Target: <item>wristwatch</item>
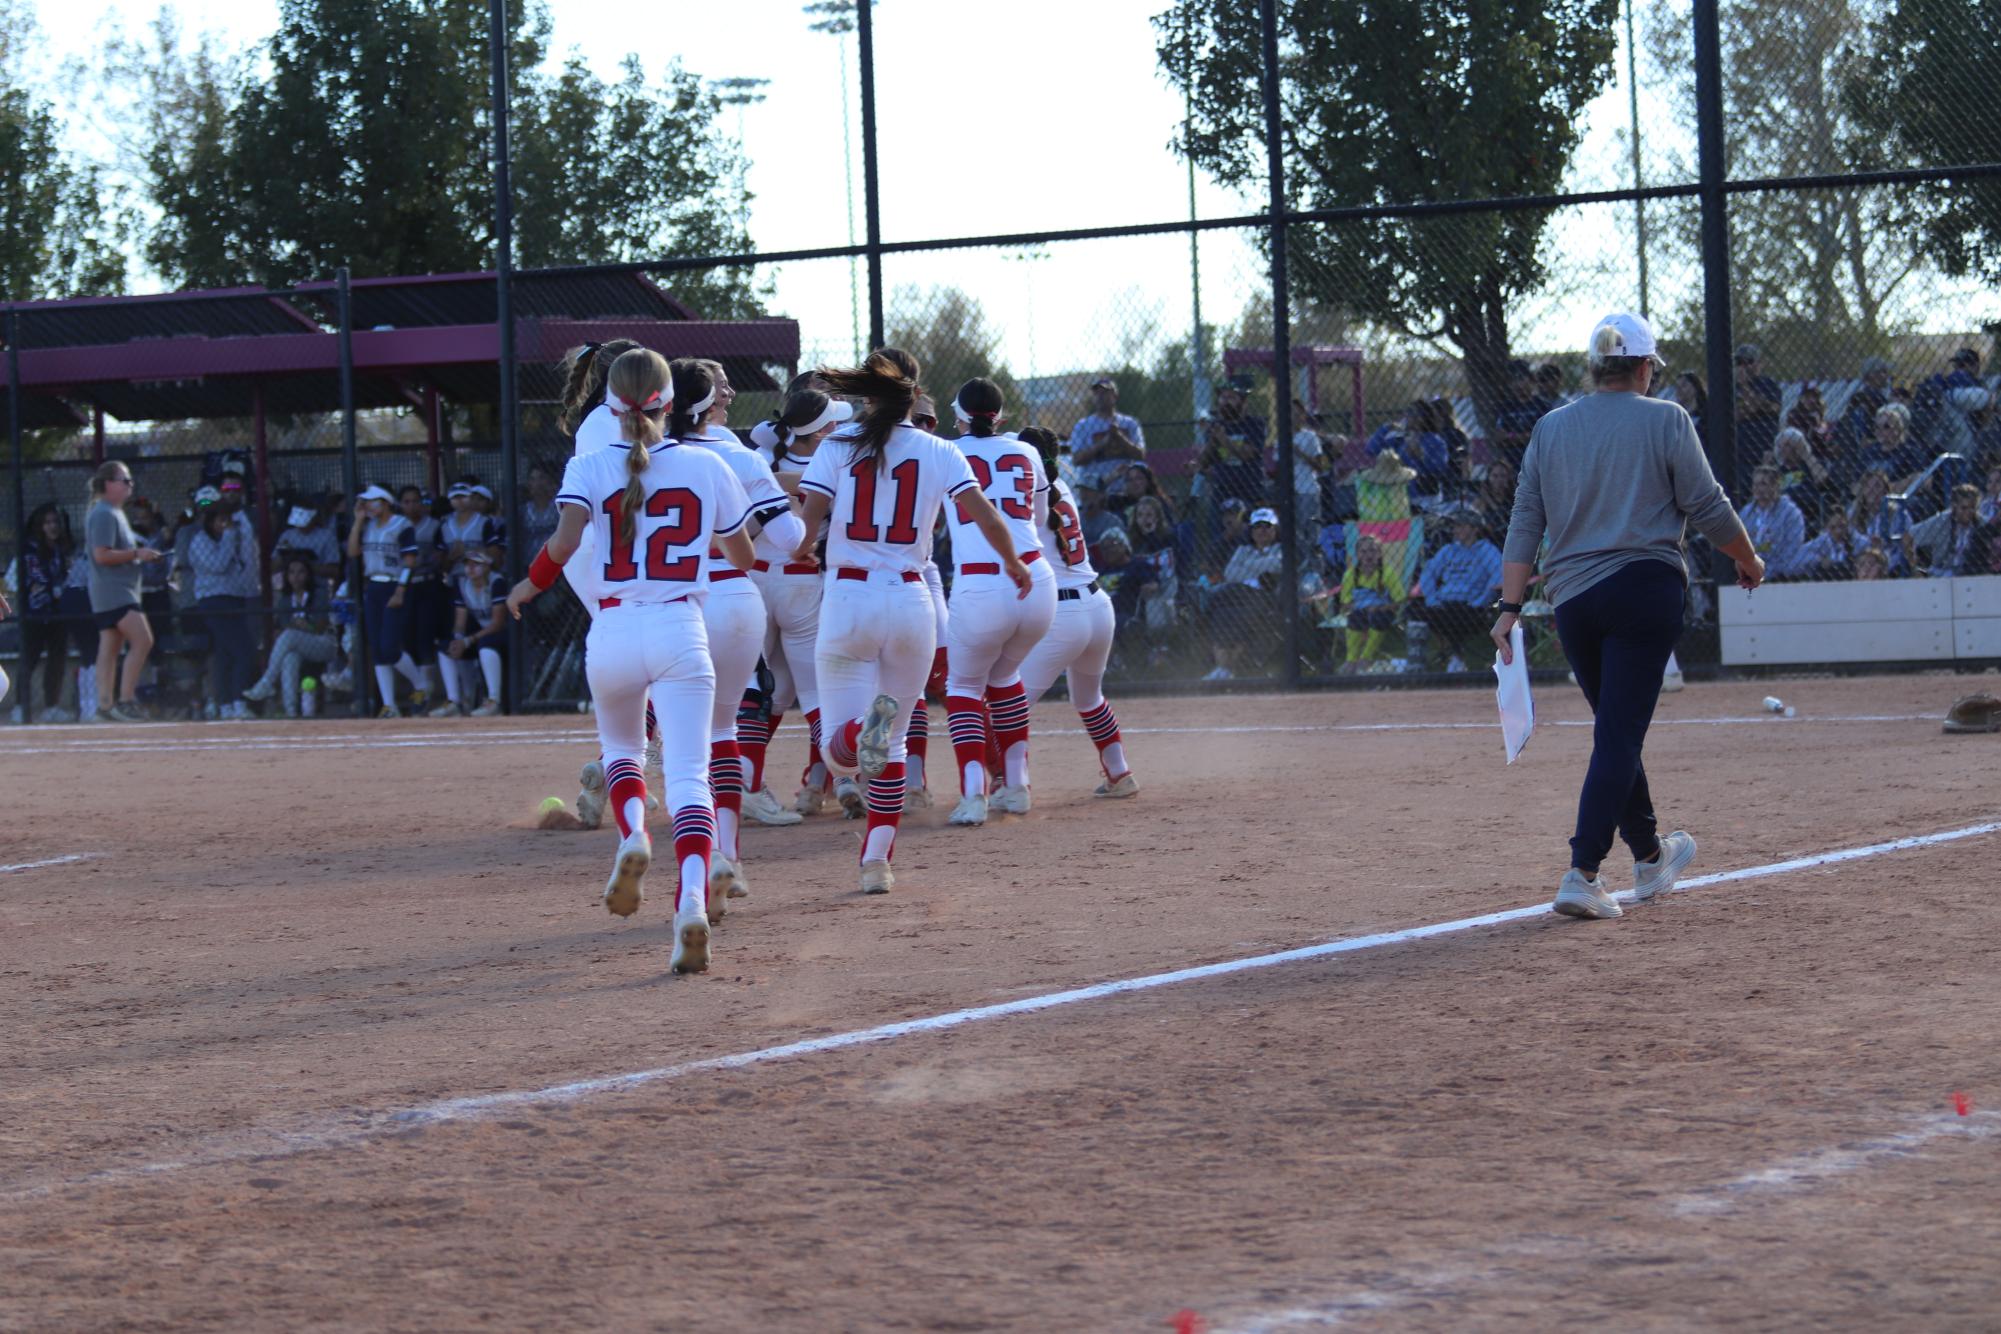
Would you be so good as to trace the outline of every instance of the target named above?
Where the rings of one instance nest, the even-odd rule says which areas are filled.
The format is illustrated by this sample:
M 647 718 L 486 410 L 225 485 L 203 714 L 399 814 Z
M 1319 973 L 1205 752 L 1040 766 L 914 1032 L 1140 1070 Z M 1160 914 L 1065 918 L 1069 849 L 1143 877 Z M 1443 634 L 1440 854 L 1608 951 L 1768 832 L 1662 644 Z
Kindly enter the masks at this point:
M 1524 604 L 1511 602 L 1504 600 L 1498 600 L 1494 605 L 1494 610 L 1498 613 L 1504 615 L 1521 615 Z

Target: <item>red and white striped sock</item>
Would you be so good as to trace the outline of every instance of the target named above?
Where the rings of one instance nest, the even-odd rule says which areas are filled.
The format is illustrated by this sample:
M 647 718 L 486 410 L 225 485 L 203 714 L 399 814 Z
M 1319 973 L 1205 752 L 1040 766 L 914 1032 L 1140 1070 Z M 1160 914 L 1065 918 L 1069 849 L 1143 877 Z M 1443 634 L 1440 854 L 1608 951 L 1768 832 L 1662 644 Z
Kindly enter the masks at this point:
M 906 765 L 907 785 L 914 788 L 923 788 L 925 784 L 925 770 L 930 730 L 929 723 L 928 705 L 921 697 L 915 705 L 906 738 L 907 760 Z
M 685 806 L 674 811 L 674 850 L 679 876 L 679 893 L 676 906 L 677 912 L 689 906 L 705 909 L 711 855 L 715 840 L 716 824 L 714 813 L 707 806 Z
M 854 770 L 859 764 L 857 751 L 859 734 L 862 728 L 862 721 L 856 718 L 839 726 L 827 740 L 825 747 L 828 757 L 842 769 Z
M 630 835 L 633 829 L 644 825 L 646 788 L 642 766 L 636 759 L 623 758 L 612 761 L 605 769 L 609 802 L 622 838 Z
M 1129 772 L 1129 765 L 1124 753 L 1119 724 L 1107 699 L 1093 709 L 1080 712 L 1080 719 L 1092 741 L 1100 753 L 1101 765 L 1108 780 L 1115 781 Z
M 879 776 L 869 781 L 866 795 L 867 823 L 860 861 L 865 862 L 890 860 L 904 802 L 906 767 L 903 762 L 891 762 L 886 765 Z
M 771 734 L 778 719 L 766 716 L 761 697 L 754 694 L 747 694 L 739 707 L 737 718 L 737 740 L 743 761 L 743 779 L 746 791 L 754 792 L 761 789 L 766 752 Z
M 948 724 L 962 795 L 985 795 L 987 791 L 986 761 L 989 743 L 985 711 L 980 701 L 960 695 L 948 695 L 947 700 Z
M 807 710 L 806 717 L 809 729 L 809 761 L 801 780 L 801 786 L 810 791 L 824 791 L 830 784 L 831 776 L 825 765 L 822 753 L 822 740 L 821 717 L 819 709 Z
M 653 703 L 650 694 L 647 701 L 646 718 L 646 739 L 649 744 L 658 739 L 659 731 Z
M 1015 787 L 1025 786 L 1027 781 L 1027 756 L 1030 707 L 1024 682 L 1017 681 L 1013 685 L 991 688 L 988 693 L 988 704 L 995 743 L 1002 755 L 1006 784 Z
M 744 793 L 739 743 L 732 741 L 711 741 L 710 780 L 715 805 L 716 845 L 722 856 L 731 861 L 738 860 L 739 834 Z

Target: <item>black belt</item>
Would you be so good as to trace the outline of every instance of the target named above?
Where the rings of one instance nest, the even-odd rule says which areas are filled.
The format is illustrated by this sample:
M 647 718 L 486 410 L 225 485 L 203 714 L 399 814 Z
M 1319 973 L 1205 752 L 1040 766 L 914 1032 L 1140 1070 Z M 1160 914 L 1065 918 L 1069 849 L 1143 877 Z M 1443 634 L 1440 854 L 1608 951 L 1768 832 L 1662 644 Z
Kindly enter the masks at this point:
M 1094 580 L 1082 589 L 1058 590 L 1057 597 L 1058 601 L 1077 600 L 1089 594 L 1097 594 L 1100 590 L 1099 584 Z

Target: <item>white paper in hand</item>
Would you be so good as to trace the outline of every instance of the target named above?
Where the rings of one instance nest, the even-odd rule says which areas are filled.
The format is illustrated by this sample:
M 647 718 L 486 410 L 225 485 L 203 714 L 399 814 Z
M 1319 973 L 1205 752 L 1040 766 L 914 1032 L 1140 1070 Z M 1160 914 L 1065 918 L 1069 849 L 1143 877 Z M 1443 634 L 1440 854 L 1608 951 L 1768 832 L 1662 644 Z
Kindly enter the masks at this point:
M 1522 627 L 1518 623 L 1512 630 L 1512 664 L 1504 664 L 1498 652 L 1493 666 L 1498 680 L 1497 697 L 1508 763 L 1513 764 L 1533 734 L 1535 717 Z

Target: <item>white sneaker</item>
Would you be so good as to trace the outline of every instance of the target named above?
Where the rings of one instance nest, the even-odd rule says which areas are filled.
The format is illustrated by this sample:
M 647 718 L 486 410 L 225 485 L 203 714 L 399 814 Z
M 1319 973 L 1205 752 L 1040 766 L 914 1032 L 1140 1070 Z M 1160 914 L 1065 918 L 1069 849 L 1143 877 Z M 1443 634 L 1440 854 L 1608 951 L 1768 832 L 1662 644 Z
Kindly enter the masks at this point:
M 876 895 L 888 893 L 894 885 L 895 878 L 888 861 L 871 861 L 860 864 L 860 887 L 864 894 Z
M 1683 673 L 1679 671 L 1669 671 L 1664 674 L 1661 690 L 1662 693 L 1674 693 L 1685 689 L 1685 679 Z
M 988 815 L 988 798 L 981 794 L 967 794 L 960 799 L 948 819 L 948 823 L 955 826 L 971 827 L 985 825 Z
M 856 746 L 860 778 L 871 780 L 879 776 L 886 766 L 894 728 L 900 709 L 895 697 L 880 693 L 872 702 L 863 719 Z
M 670 960 L 671 971 L 678 974 L 706 972 L 710 961 L 710 922 L 700 907 L 677 912 L 675 919 L 675 940 Z
M 584 765 L 580 775 L 580 791 L 575 804 L 578 819 L 584 828 L 597 829 L 602 826 L 608 795 L 603 767 L 599 761 L 594 760 Z
M 1024 785 L 1019 787 L 1003 786 L 996 791 L 990 801 L 990 809 L 1003 813 L 1024 815 L 1030 812 L 1031 806 L 1030 789 Z
M 1100 784 L 1094 791 L 1093 796 L 1103 798 L 1124 798 L 1137 795 L 1139 788 L 1132 772 L 1128 771 L 1117 778 Z
M 433 718 L 439 718 L 456 717 L 462 715 L 462 708 L 458 703 L 447 701 L 430 710 L 428 715 Z
M 835 783 L 834 797 L 839 803 L 847 819 L 861 819 L 866 817 L 866 805 L 858 783 L 854 779 L 838 778 Z
M 602 897 L 608 911 L 623 918 L 635 914 L 644 898 L 643 881 L 652 860 L 651 840 L 646 830 L 642 827 L 635 829 L 621 841 L 612 873 Z
M 1650 899 L 1661 892 L 1673 889 L 1679 874 L 1691 863 L 1697 852 L 1697 844 L 1692 835 L 1682 831 L 1677 831 L 1660 838 L 1661 852 L 1658 860 L 1652 863 L 1635 863 L 1635 898 L 1642 901 Z
M 707 916 L 712 923 L 719 923 L 726 914 L 728 898 L 748 896 L 747 884 L 742 874 L 741 865 L 718 855 L 712 855 L 706 899 Z
M 825 813 L 829 810 L 831 798 L 823 789 L 802 787 L 794 802 L 792 810 L 802 818 Z
M 747 793 L 743 800 L 743 815 L 765 826 L 786 826 L 800 824 L 803 820 L 803 815 L 783 806 L 767 786 L 755 792 Z
M 500 701 L 490 699 L 472 709 L 469 716 L 481 718 L 497 716 L 501 713 Z
M 1209 682 L 1233 680 L 1233 674 L 1227 667 L 1217 666 L 1201 679 Z
M 922 809 L 931 809 L 934 805 L 934 799 L 927 787 L 906 787 L 903 810 L 908 811 Z
M 1553 911 L 1562 915 L 1590 919 L 1616 918 L 1623 915 L 1623 910 L 1604 884 L 1602 877 L 1587 879 L 1581 871 L 1573 867 L 1564 876 L 1552 906 Z

